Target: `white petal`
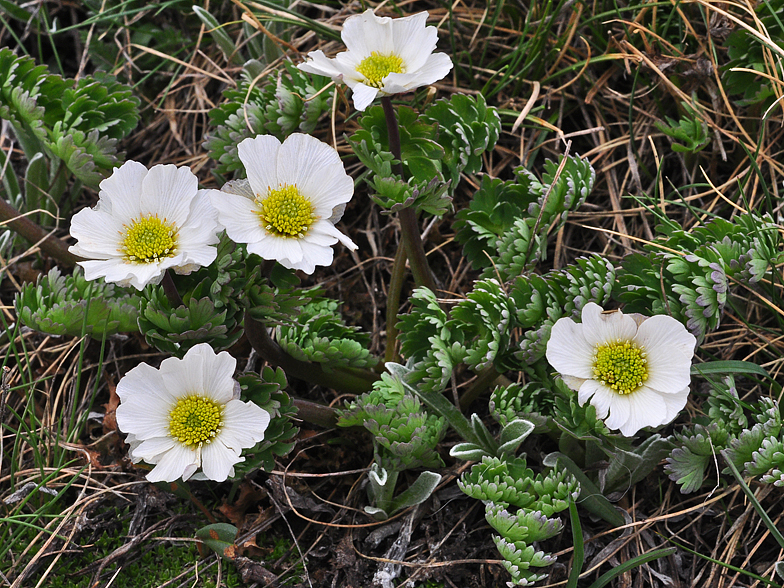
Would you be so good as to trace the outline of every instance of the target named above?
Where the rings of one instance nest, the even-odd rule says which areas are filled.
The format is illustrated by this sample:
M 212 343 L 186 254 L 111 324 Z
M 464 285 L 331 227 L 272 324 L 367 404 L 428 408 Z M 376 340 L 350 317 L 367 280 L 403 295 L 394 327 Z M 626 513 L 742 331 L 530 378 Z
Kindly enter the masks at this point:
M 210 189 L 209 194 L 212 205 L 217 210 L 220 224 L 225 227 L 228 236 L 237 243 L 253 243 L 263 240 L 267 232 L 262 228 L 257 206 L 254 201 L 242 196 Z
M 413 71 L 422 67 L 436 46 L 438 38 L 438 32 L 435 26 L 426 26 L 428 15 L 426 11 L 406 17 L 392 19 L 393 39 L 393 53 L 402 58 L 407 71 Z
M 308 275 L 312 274 L 315 270 L 316 264 L 312 260 L 304 258 L 299 261 L 295 263 L 285 258 L 277 260 L 277 262 L 284 267 L 289 269 L 302 271 Z
M 619 395 L 610 410 L 610 416 L 605 423 L 610 429 L 619 429 L 624 436 L 631 437 L 644 427 L 655 427 L 665 423 L 667 415 L 667 407 L 661 394 L 649 388 L 643 386 L 633 393 L 625 395 Z M 619 417 L 612 419 L 614 410 Z
M 366 80 L 365 76 L 357 70 L 363 58 L 356 53 L 345 51 L 337 54 L 334 59 L 336 69 L 340 70 L 342 73 L 340 80 L 350 88 L 354 89 L 357 84 L 362 83 Z
M 206 245 L 195 245 L 191 244 L 187 252 L 183 252 L 183 254 L 176 264 L 166 267 L 172 267 L 178 274 L 185 275 L 189 274 L 201 267 L 207 267 L 217 258 L 217 250 L 215 247 Z
M 632 340 L 637 332 L 637 325 L 633 319 L 624 315 L 621 311 L 603 313 L 602 308 L 593 302 L 586 304 L 582 311 L 583 336 L 590 345 L 595 346 L 615 342 Z
M 128 434 L 126 437 L 125 442 L 130 446 L 128 450 L 128 454 L 133 463 L 137 463 L 143 460 L 140 456 L 135 455 L 135 451 L 138 446 L 143 442 L 136 439 L 133 434 Z
M 344 234 L 328 221 L 319 221 L 311 227 L 308 237 L 310 237 L 310 233 L 317 233 L 328 236 L 333 239 L 332 244 L 337 240 L 352 251 L 358 249 L 358 247 L 349 237 Z
M 666 408 L 666 415 L 660 424 L 667 424 L 673 421 L 687 404 L 690 389 L 687 387 L 682 390 L 674 394 L 662 394 L 661 397 L 665 404 Z
M 616 393 L 611 396 L 606 396 L 609 402 L 608 415 L 605 419 L 605 425 L 612 430 L 620 430 L 625 433 L 627 423 L 632 415 L 632 404 L 629 400 L 631 395 L 620 395 Z
M 191 207 L 186 221 L 178 226 L 179 230 L 178 236 L 180 249 L 188 251 L 187 243 L 197 243 L 211 245 L 219 242 L 218 234 L 220 230 L 217 211 L 213 206 L 210 199 L 211 190 L 198 190 L 191 203 Z
M 280 181 L 277 175 L 277 166 L 278 152 L 281 144 L 278 139 L 271 135 L 260 135 L 255 137 L 244 139 L 238 146 L 238 155 L 244 166 L 253 193 L 257 196 L 266 194 L 270 188 L 276 188 Z
M 668 361 L 668 357 L 665 351 L 659 348 L 655 353 L 648 353 L 647 358 L 648 378 L 644 381 L 645 385 L 662 393 L 667 394 L 676 394 L 681 391 L 684 387 L 688 387 L 691 379 L 690 374 L 690 363 L 685 363 L 674 354 L 672 356 L 672 362 Z
M 269 413 L 252 402 L 243 402 L 239 400 L 232 400 L 225 406 L 223 417 L 224 425 L 218 438 L 227 446 L 237 450 L 253 447 L 257 442 L 264 440 L 264 434 L 270 422 L 271 418 Z
M 115 258 L 107 260 L 91 260 L 78 262 L 78 265 L 83 268 L 86 280 L 91 281 L 101 277 L 105 277 L 111 273 L 112 278 L 107 280 L 121 285 L 126 287 L 131 285 L 131 268 L 126 266 L 123 262 Z M 143 289 L 143 286 L 137 289 Z
M 570 376 L 571 375 L 560 374 L 560 376 L 563 381 L 569 388 L 573 390 L 578 391 L 586 381 L 586 378 L 581 378 Z
M 301 247 L 303 254 L 302 259 L 297 262 L 292 262 L 298 266 L 291 269 L 300 269 L 309 274 L 313 272 L 316 266 L 322 266 L 326 267 L 332 264 L 334 253 L 331 247 L 325 247 L 311 243 L 305 240 L 301 242 Z M 305 269 L 305 265 L 312 269 Z M 289 259 L 290 262 L 294 261 Z
M 305 238 L 309 244 L 325 247 L 329 247 L 338 242 L 337 237 L 333 235 L 330 231 L 325 228 L 328 225 L 334 227 L 332 224 L 327 221 L 318 221 L 308 229 Z
M 683 325 L 674 318 L 664 315 L 659 315 L 646 319 L 640 326 L 635 342 L 644 349 L 647 355 L 648 367 L 648 378 L 645 385 L 662 392 L 677 393 L 690 384 L 690 376 L 691 362 L 696 344 L 696 339 Z
M 213 442 L 202 447 L 202 461 L 201 465 L 203 473 L 210 479 L 219 482 L 224 482 L 232 471 L 235 464 L 244 461 L 244 457 L 240 457 L 239 452 L 228 447 L 216 439 Z
M 163 269 L 160 263 L 138 264 L 131 264 L 118 259 L 77 262 L 85 271 L 85 278 L 90 281 L 103 276 L 106 281 L 116 283 L 124 287 L 132 286 L 141 291 L 149 283 L 159 283 L 163 275 Z
M 218 215 L 217 211 L 210 202 L 209 191 L 200 189 L 191 203 L 191 208 L 188 218 L 179 228 L 177 239 L 177 250 L 182 257 L 175 268 L 178 273 L 189 273 L 200 267 L 207 267 L 217 258 L 217 249 L 212 246 L 219 242 L 218 232 L 223 229 L 218 220 Z
M 683 357 L 690 362 L 696 346 L 696 338 L 688 332 L 684 325 L 672 317 L 665 315 L 656 315 L 642 322 L 639 328 L 636 341 L 648 351 L 659 347 L 668 349 L 672 353 Z
M 172 482 L 184 477 L 188 477 L 199 467 L 199 457 L 197 452 L 177 443 L 173 448 L 161 456 L 155 468 L 146 476 L 148 481 L 153 482 L 161 481 Z
M 356 78 L 360 77 L 355 70 L 355 67 L 347 66 L 343 58 L 339 59 L 337 57 L 333 59 L 327 58 L 321 49 L 307 53 L 308 61 L 302 63 L 297 66 L 300 70 L 314 74 L 329 77 L 338 82 L 344 81 L 344 77 L 348 76 Z
M 117 424 L 121 431 L 134 434 L 136 439 L 145 440 L 160 437 L 166 437 L 170 435 L 170 422 L 169 413 L 173 407 L 172 403 L 162 398 L 151 395 L 136 396 L 122 401 L 116 410 Z
M 136 264 L 116 264 L 117 275 L 121 275 L 122 272 L 128 271 L 128 275 L 129 284 L 139 290 L 141 290 L 149 284 L 159 284 L 163 277 L 166 259 L 160 263 Z M 106 281 L 114 281 L 112 278 L 115 272 L 106 272 Z
M 183 359 L 188 359 L 190 364 L 183 363 L 183 369 L 190 369 L 196 361 L 202 365 L 204 393 L 215 402 L 225 404 L 231 401 L 234 396 L 235 382 L 233 378 L 237 363 L 236 359 L 224 350 L 216 354 L 209 344 L 203 343 L 192 347 Z
M 89 209 L 83 209 L 72 217 L 70 232 L 71 236 L 77 239 L 77 244 L 69 249 L 75 254 L 88 259 L 108 259 L 122 256 L 119 250 L 121 241 L 124 237 L 125 228 L 119 220 L 106 212 Z
M 304 188 L 302 192 L 314 203 L 316 216 L 323 219 L 332 219 L 335 215 L 335 208 L 344 207 L 352 199 L 354 191 L 354 183 L 352 178 L 346 174 L 341 163 L 339 168 L 333 168 L 322 170 L 320 181 L 313 181 L 314 177 L 307 188 L 307 193 Z M 341 219 L 343 212 L 339 211 L 338 219 L 330 222 L 334 223 Z
M 304 239 L 300 243 L 303 254 L 303 260 L 307 260 L 319 266 L 329 266 L 332 262 L 334 254 L 332 247 L 319 244 L 309 239 Z
M 323 218 L 330 216 L 334 207 L 341 203 L 348 202 L 353 195 L 354 187 L 352 178 L 346 173 L 339 155 L 333 147 L 311 136 L 299 133 L 294 133 L 288 137 L 280 148 L 278 160 L 278 178 L 289 185 L 295 184 L 302 195 L 308 199 L 315 208 L 316 215 Z
M 355 108 L 360 111 L 364 111 L 373 101 L 379 93 L 378 89 L 374 87 L 368 86 L 363 83 L 359 83 L 352 87 L 353 94 L 352 97 Z
M 381 91 L 389 94 L 406 92 L 420 87 L 432 84 L 444 78 L 451 70 L 453 66 L 452 62 L 448 55 L 444 53 L 433 53 L 421 67 L 414 71 L 403 73 L 390 73 L 384 79 L 384 84 Z
M 288 237 L 282 237 L 272 234 L 268 234 L 264 240 L 253 243 L 249 243 L 247 248 L 250 253 L 255 253 L 264 259 L 275 260 L 289 259 L 295 263 L 300 262 L 303 258 L 302 248 L 299 239 Z
M 123 378 L 119 381 L 116 388 L 116 392 L 122 401 L 126 400 L 135 395 L 150 395 L 161 396 L 166 394 L 160 375 L 157 369 L 145 363 L 141 363 L 127 372 Z M 167 396 L 173 400 L 173 397 Z
M 197 471 L 202 460 L 201 455 L 201 451 L 199 448 L 199 457 L 195 459 L 189 464 L 186 467 L 182 475 L 182 479 L 184 482 L 190 479 Z
M 575 323 L 572 319 L 564 317 L 559 319 L 552 327 L 550 337 L 546 349 L 546 357 L 551 366 L 563 375 L 568 375 L 580 378 L 589 379 L 593 377 L 593 361 L 594 349 L 585 339 L 583 335 L 585 325 Z
M 358 54 L 362 58 L 369 56 L 373 50 L 383 55 L 389 55 L 394 49 L 392 24 L 393 19 L 386 17 L 379 17 L 375 15 L 372 9 L 367 9 L 364 13 L 350 17 L 345 21 L 341 35 L 342 40 L 350 52 Z
M 210 258 L 206 255 L 204 255 L 203 258 L 197 255 L 195 259 L 203 259 L 206 263 L 199 262 L 189 263 L 184 262 L 171 268 L 179 275 L 188 275 L 202 267 L 212 262 L 210 261 L 206 261 Z
M 222 352 L 216 355 L 208 343 L 201 343 L 191 348 L 182 359 L 172 357 L 165 360 L 161 363 L 160 372 L 161 377 L 167 390 L 177 398 L 185 397 L 193 394 L 207 397 L 219 404 L 225 403 L 232 399 L 234 384 L 232 377 L 236 366 L 236 360 L 226 352 Z
M 191 207 L 191 203 L 198 191 L 198 180 L 189 168 L 167 164 L 153 166 L 143 180 L 140 207 L 143 213 L 150 214 L 156 214 L 162 220 L 172 223 L 179 227 L 187 220 Z
M 142 189 L 142 182 L 148 171 L 144 165 L 138 162 L 130 160 L 115 169 L 110 177 L 100 182 L 99 202 L 97 208 L 112 215 L 123 219 L 127 221 L 139 215 L 140 211 L 140 201 Z
M 182 446 L 170 436 L 163 437 L 157 437 L 145 440 L 138 444 L 135 450 L 135 454 L 143 459 L 148 463 L 157 463 L 162 455 L 171 450 L 176 446 Z
M 346 203 L 342 203 L 335 206 L 332 211 L 331 216 L 327 219 L 330 223 L 334 225 L 338 223 L 342 218 L 344 214 L 346 207 Z
M 578 392 L 578 402 L 582 407 L 587 401 L 596 408 L 597 417 L 603 419 L 607 416 L 611 405 L 614 399 L 618 394 L 610 388 L 595 380 L 588 379 L 583 383 Z
M 255 196 L 248 180 L 245 178 L 243 179 L 231 180 L 226 182 L 221 188 L 220 191 L 237 195 L 243 196 L 251 200 L 255 199 Z M 213 190 L 202 190 L 202 192 L 208 193 Z

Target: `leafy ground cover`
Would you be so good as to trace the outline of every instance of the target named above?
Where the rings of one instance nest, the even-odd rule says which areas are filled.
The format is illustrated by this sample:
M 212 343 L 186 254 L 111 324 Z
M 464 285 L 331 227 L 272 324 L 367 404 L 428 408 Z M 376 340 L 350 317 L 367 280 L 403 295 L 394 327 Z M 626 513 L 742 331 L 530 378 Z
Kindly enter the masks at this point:
M 407 468 L 432 470 L 441 476 L 429 501 L 380 521 L 367 515 L 368 487 L 385 510 L 379 463 L 395 453 L 359 425 L 380 413 L 362 393 L 361 372 L 401 357 L 389 340 L 390 285 L 401 235 L 400 204 L 384 189 L 376 147 L 385 141 L 381 108 L 358 114 L 346 89 L 294 68 L 315 48 L 332 55 L 341 50 L 340 29 L 346 18 L 376 5 L 271 1 L 207 3 L 118 1 L 21 5 L 0 0 L 0 75 L 4 208 L 0 252 L 2 257 L 3 351 L 0 579 L 9 586 L 368 586 L 503 586 L 510 580 L 509 562 L 529 561 L 491 539 L 505 523 L 501 509 L 483 514 L 481 469 L 516 480 L 551 470 L 545 456 L 570 455 L 583 491 L 576 504 L 546 514 L 565 523 L 535 547 L 557 558 L 538 585 L 781 586 L 780 485 L 784 459 L 779 408 L 782 352 L 781 145 L 784 36 L 780 2 L 525 2 L 385 3 L 377 13 L 397 17 L 425 10 L 455 68 L 446 78 L 417 92 L 397 96 L 407 174 L 425 177 L 437 152 L 456 155 L 463 144 L 490 146 L 438 164 L 450 187 L 422 195 L 420 228 L 438 288 L 431 298 L 407 276 L 400 295 L 400 352 L 419 382 L 434 387 L 431 366 L 446 374 L 442 389 L 466 414 L 477 413 L 473 431 L 488 431 L 517 446 L 484 463 L 478 445 L 449 453 L 467 439 L 452 420 L 402 459 L 398 484 L 406 488 L 418 479 Z M 239 330 L 215 328 L 214 306 L 194 306 L 183 316 L 159 299 L 70 276 L 75 262 L 43 236 L 51 234 L 72 245 L 67 228 L 75 211 L 96 204 L 98 181 L 124 160 L 189 166 L 205 188 L 219 188 L 242 167 L 235 146 L 245 137 L 271 133 L 281 139 L 298 130 L 336 147 L 357 187 L 340 225 L 360 249 L 337 249 L 333 265 L 299 277 L 303 288 L 320 287 L 303 302 L 283 288 L 247 290 L 255 321 L 278 317 L 300 304 L 330 345 L 302 329 L 279 325 L 274 336 L 290 356 L 352 369 L 357 390 L 333 379 L 316 384 L 268 372 L 264 394 L 285 403 L 278 387 L 293 397 L 350 410 L 339 429 L 298 420 L 299 433 L 281 426 L 279 440 L 296 442 L 288 454 L 260 459 L 234 482 L 148 485 L 143 464 L 131 464 L 114 419 L 119 378 L 142 361 L 157 365 L 198 327 L 253 372 L 264 362 Z M 608 432 L 545 373 L 542 344 L 557 317 L 574 315 L 591 298 L 631 312 L 672 315 L 699 340 L 688 404 L 676 420 L 632 445 Z M 221 249 L 221 296 L 255 273 L 235 271 L 233 252 Z M 417 430 L 429 421 L 422 403 L 410 402 L 392 429 Z M 227 304 L 222 319 L 235 326 L 244 320 L 241 306 Z M 507 428 L 520 415 L 549 431 Z M 462 346 L 465 354 L 445 371 L 448 345 Z M 204 295 L 209 285 L 184 281 L 177 284 Z M 445 353 L 430 364 L 430 346 Z M 611 441 L 612 455 L 594 452 Z M 163 327 L 158 310 L 172 317 Z

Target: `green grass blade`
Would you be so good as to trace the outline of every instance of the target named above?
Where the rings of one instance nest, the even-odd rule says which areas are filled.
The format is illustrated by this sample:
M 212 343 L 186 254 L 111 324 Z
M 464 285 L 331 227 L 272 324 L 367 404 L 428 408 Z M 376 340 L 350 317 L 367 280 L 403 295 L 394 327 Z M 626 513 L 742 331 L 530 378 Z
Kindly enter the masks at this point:
M 207 11 L 200 6 L 194 5 L 193 10 L 205 26 L 208 32 L 224 54 L 227 60 L 236 65 L 241 65 L 243 60 L 237 49 L 236 45 L 212 14 Z
M 572 567 L 567 581 L 566 588 L 577 588 L 577 584 L 584 562 L 584 540 L 578 513 L 575 501 L 570 500 L 569 504 L 570 520 L 573 542 L 574 554 Z
M 726 454 L 726 449 L 721 452 L 724 457 L 728 467 L 737 481 L 743 491 L 746 495 L 763 522 L 779 545 L 784 549 L 784 537 L 766 512 L 744 480 L 737 468 L 732 461 Z
M 267 14 L 260 16 L 260 20 L 267 20 L 299 26 L 313 31 L 323 38 L 333 40 L 340 40 L 341 36 L 339 32 L 330 27 L 326 26 L 315 20 L 288 9 L 268 0 L 258 0 L 248 4 L 259 9 Z
M 20 7 L 15 3 L 8 0 L 0 0 L 0 12 L 2 12 L 13 18 L 25 23 L 29 22 L 32 17 L 32 14 Z
M 544 464 L 552 467 L 555 464 L 566 469 L 577 479 L 581 486 L 579 502 L 581 506 L 616 527 L 623 526 L 626 522 L 623 517 L 575 462 L 565 455 L 559 452 L 554 452 L 545 457 Z
M 669 542 L 681 549 L 704 560 L 723 567 L 729 570 L 746 575 L 755 580 L 773 588 L 782 588 L 781 585 L 775 583 L 759 575 L 745 569 L 740 568 L 719 560 L 707 556 L 689 548 L 670 538 L 664 538 Z
M 652 551 L 638 556 L 616 567 L 599 577 L 589 588 L 601 588 L 620 575 L 641 565 L 672 554 L 676 551 L 676 547 L 670 547 Z
M 700 375 L 719 374 L 755 374 L 770 379 L 768 372 L 760 366 L 751 362 L 736 360 L 718 360 L 692 365 L 691 372 L 692 376 Z

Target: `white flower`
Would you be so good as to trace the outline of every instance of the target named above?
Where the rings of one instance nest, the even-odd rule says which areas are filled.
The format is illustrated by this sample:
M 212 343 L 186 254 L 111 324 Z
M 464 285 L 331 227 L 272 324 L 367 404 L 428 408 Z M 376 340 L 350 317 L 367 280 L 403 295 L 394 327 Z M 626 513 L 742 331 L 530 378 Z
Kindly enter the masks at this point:
M 654 427 L 671 422 L 686 403 L 689 391 L 691 361 L 696 345 L 696 338 L 677 320 L 665 315 L 646 317 L 637 314 L 625 315 L 620 311 L 604 311 L 596 303 L 587 303 L 582 311 L 582 323 L 578 324 L 568 317 L 559 319 L 552 328 L 546 352 L 547 361 L 559 372 L 567 385 L 578 392 L 578 400 L 581 406 L 587 401 L 594 406 L 598 417 L 604 419 L 608 428 L 620 430 L 623 435 L 630 437 L 643 427 Z
M 327 58 L 321 50 L 308 53 L 309 60 L 297 66 L 303 71 L 330 77 L 337 82 L 344 81 L 352 90 L 355 107 L 362 112 L 378 95 L 383 96 L 411 91 L 419 87 L 429 85 L 445 77 L 453 67 L 450 57 L 443 53 L 433 53 L 437 43 L 437 28 L 432 26 L 425 26 L 429 13 L 425 12 L 402 18 L 377 17 L 369 8 L 362 14 L 350 17 L 345 21 L 341 36 L 348 50 L 337 54 L 333 59 Z
M 143 363 L 129 371 L 118 383 L 116 390 L 121 402 L 116 411 L 117 424 L 122 431 L 128 434 L 126 441 L 131 446 L 129 454 L 134 463 L 142 460 L 155 466 L 146 477 L 150 482 L 187 480 L 200 468 L 208 480 L 223 481 L 234 474 L 234 465 L 245 460 L 241 455 L 242 449 L 252 447 L 264 438 L 264 433 L 270 421 L 270 414 L 255 404 L 239 400 L 239 386 L 232 378 L 237 361 L 226 352 L 216 354 L 208 344 L 202 343 L 191 348 L 182 359 L 170 358 L 164 360 L 158 370 Z
M 202 266 L 210 265 L 218 255 L 214 246 L 218 241 L 217 215 L 210 203 L 205 190 L 198 190 L 198 179 L 188 168 L 171 165 L 156 165 L 149 170 L 143 165 L 134 161 L 127 161 L 100 184 L 99 201 L 93 209 L 83 209 L 74 216 L 71 222 L 71 235 L 78 241 L 68 251 L 88 260 L 77 263 L 84 268 L 86 279 L 93 280 L 100 277 L 123 286 L 131 285 L 140 290 L 149 283 L 159 283 L 166 269 L 171 268 L 181 274 L 187 274 Z
M 332 245 L 339 241 L 354 251 L 358 247 L 333 225 L 341 218 L 346 203 L 352 198 L 354 188 L 353 179 L 346 173 L 338 154 L 332 147 L 308 135 L 296 133 L 291 135 L 281 144 L 273 135 L 263 135 L 243 140 L 238 146 L 238 154 L 247 171 L 247 181 L 228 182 L 221 191 L 210 189 L 210 198 L 229 237 L 237 243 L 246 243 L 248 251 L 265 259 L 276 260 L 286 267 L 312 273 L 316 265 L 327 266 L 332 263 L 333 255 Z

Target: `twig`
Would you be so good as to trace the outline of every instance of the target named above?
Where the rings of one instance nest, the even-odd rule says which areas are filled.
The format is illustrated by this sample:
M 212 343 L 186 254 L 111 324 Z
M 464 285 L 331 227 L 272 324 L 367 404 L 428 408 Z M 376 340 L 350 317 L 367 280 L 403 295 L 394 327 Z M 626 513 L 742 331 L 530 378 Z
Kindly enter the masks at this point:
M 38 246 L 45 253 L 67 267 L 73 267 L 81 258 L 68 251 L 68 245 L 58 238 L 51 232 L 46 231 L 20 213 L 4 199 L 0 197 L 0 226 L 4 225 L 19 234 L 26 240 Z

